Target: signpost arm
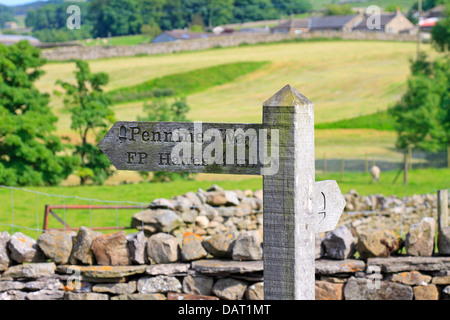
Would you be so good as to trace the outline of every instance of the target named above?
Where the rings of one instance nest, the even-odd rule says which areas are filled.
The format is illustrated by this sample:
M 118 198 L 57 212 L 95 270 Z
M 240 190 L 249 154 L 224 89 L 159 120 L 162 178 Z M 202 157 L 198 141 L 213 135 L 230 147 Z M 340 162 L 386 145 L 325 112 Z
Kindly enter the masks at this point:
M 315 255 L 314 251 L 315 227 L 315 187 L 314 130 L 314 108 L 313 103 L 288 84 L 263 104 L 263 126 L 267 128 L 279 129 L 279 172 L 274 175 L 265 175 L 263 179 L 264 199 L 264 292 L 266 300 L 315 300 Z

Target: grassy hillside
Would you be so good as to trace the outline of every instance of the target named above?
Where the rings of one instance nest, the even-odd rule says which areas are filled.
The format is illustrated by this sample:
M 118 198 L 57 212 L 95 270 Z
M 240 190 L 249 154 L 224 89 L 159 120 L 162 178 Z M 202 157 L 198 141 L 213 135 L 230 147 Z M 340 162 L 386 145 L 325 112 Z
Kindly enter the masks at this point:
M 182 73 L 178 73 L 150 80 L 140 84 L 111 91 L 109 93 L 115 102 L 138 101 L 145 100 L 165 91 L 176 96 L 184 96 L 205 90 L 209 88 L 231 82 L 244 75 L 255 71 L 267 63 L 265 62 L 238 62 L 228 64 L 199 69 Z
M 261 122 L 261 104 L 286 84 L 291 84 L 315 103 L 315 121 L 319 124 L 366 115 L 386 109 L 398 100 L 404 91 L 407 77 L 409 73 L 409 59 L 415 55 L 416 45 L 412 43 L 366 41 L 322 41 L 318 42 L 285 43 L 265 45 L 260 45 L 163 55 L 98 60 L 90 62 L 92 72 L 108 72 L 111 80 L 107 88 L 109 91 L 136 85 L 166 76 L 224 64 L 249 61 L 258 62 L 270 62 L 254 72 L 247 74 L 232 82 L 215 86 L 188 96 L 188 102 L 192 108 L 188 118 L 200 121 Z M 56 79 L 73 80 L 74 63 L 49 63 L 43 69 L 47 72 L 37 84 L 39 89 L 52 94 L 51 105 L 59 118 L 58 131 L 62 133 L 68 133 L 70 126 L 69 116 L 63 109 L 62 98 L 52 95 L 54 89 L 60 89 L 55 84 Z M 117 118 L 123 120 L 134 120 L 142 111 L 142 102 L 134 102 L 115 106 Z M 425 50 L 430 51 L 429 46 L 424 46 Z

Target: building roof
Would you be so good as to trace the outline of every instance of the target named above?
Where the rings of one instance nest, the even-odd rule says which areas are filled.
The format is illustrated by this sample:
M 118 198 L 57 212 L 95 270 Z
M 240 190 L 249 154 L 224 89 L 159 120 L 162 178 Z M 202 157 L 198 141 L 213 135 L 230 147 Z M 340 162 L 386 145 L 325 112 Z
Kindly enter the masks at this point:
M 314 30 L 315 29 L 332 29 L 343 28 L 345 24 L 346 24 L 359 15 L 336 15 L 334 16 L 329 16 L 317 17 L 311 18 L 310 27 L 310 29 Z
M 353 28 L 356 30 L 364 30 L 369 29 L 368 25 L 375 23 L 375 19 L 371 18 L 371 16 L 369 15 L 364 15 L 359 23 Z M 387 24 L 392 21 L 392 19 L 396 17 L 396 13 L 390 13 L 388 14 L 381 14 L 380 17 L 380 26 L 381 30 L 384 30 Z
M 193 32 L 182 30 L 172 30 L 162 32 L 178 40 L 201 39 L 204 38 L 214 37 L 218 35 L 211 33 L 201 33 Z
M 434 18 L 432 17 L 440 18 L 445 16 L 446 8 L 444 5 L 439 5 L 435 7 L 426 12 L 424 12 L 422 16 L 426 18 Z
M 310 19 L 292 19 L 281 23 L 272 29 L 279 29 L 277 28 L 284 29 L 289 28 L 287 29 L 295 28 L 302 29 L 300 28 L 306 29 L 304 28 L 309 28 L 310 23 Z

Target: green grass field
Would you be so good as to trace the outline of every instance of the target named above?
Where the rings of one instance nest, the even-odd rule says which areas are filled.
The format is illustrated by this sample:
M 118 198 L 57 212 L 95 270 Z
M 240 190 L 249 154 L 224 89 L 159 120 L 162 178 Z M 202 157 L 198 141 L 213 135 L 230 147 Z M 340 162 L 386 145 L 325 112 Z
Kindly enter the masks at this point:
M 104 42 L 103 39 L 98 39 L 82 40 L 78 41 L 85 46 L 92 46 L 96 45 L 105 46 L 124 46 L 137 45 L 145 43 L 150 43 L 152 37 L 145 35 L 130 35 L 128 36 L 122 36 L 107 38 L 106 37 Z
M 103 71 L 110 75 L 109 91 L 142 84 L 156 78 L 224 64 L 249 61 L 258 62 L 268 61 L 266 65 L 229 83 L 219 85 L 188 95 L 187 99 L 191 109 L 188 118 L 207 122 L 261 122 L 262 103 L 287 84 L 291 84 L 315 103 L 315 122 L 319 124 L 371 114 L 377 111 L 385 110 L 399 99 L 404 91 L 407 77 L 409 73 L 409 59 L 415 55 L 416 45 L 412 43 L 365 41 L 315 41 L 313 42 L 286 43 L 259 45 L 162 55 L 98 60 L 90 62 L 91 69 L 95 72 Z M 60 89 L 54 84 L 58 78 L 67 81 L 73 80 L 74 63 L 49 63 L 43 69 L 47 72 L 39 81 L 37 85 L 39 89 L 52 95 L 51 105 L 55 113 L 59 117 L 58 132 L 66 134 L 70 132 L 70 116 L 63 110 L 62 97 L 53 96 L 54 89 Z M 142 102 L 132 102 L 119 105 L 114 108 L 117 118 L 123 120 L 135 120 L 142 112 Z M 429 46 L 423 46 L 427 52 L 431 51 Z
M 44 216 L 44 204 L 59 205 L 123 205 L 125 201 L 141 203 L 143 207 L 156 198 L 168 198 L 201 188 L 206 189 L 215 183 L 228 190 L 241 189 L 248 189 L 257 190 L 262 188 L 262 178 L 241 177 L 237 176 L 232 180 L 223 181 L 219 175 L 211 175 L 210 180 L 198 181 L 184 181 L 164 183 L 149 183 L 129 184 L 113 186 L 57 187 L 31 187 L 27 189 L 41 193 L 37 194 L 19 189 L 13 190 L 0 188 L 0 231 L 12 232 L 12 227 L 6 225 L 13 224 L 30 228 L 42 228 Z M 360 195 L 378 194 L 403 196 L 417 194 L 435 193 L 437 189 L 449 188 L 450 170 L 429 169 L 431 170 L 412 170 L 409 175 L 410 182 L 408 186 L 403 186 L 400 179 L 395 185 L 391 184 L 398 172 L 382 172 L 380 183 L 372 183 L 369 174 L 361 173 L 345 173 L 343 181 L 340 181 L 340 174 L 316 174 L 316 181 L 329 180 L 337 180 L 342 192 L 346 193 L 352 189 L 357 190 Z M 61 218 L 65 218 L 66 223 L 73 227 L 84 225 L 89 227 L 108 226 L 114 228 L 118 226 L 129 226 L 132 215 L 141 209 L 129 210 L 62 210 L 54 210 Z M 36 238 L 39 232 L 22 228 L 15 228 L 14 231 L 20 231 Z M 50 228 L 59 228 L 63 226 L 50 216 L 49 223 Z M 83 200 L 84 198 L 103 200 L 112 202 L 102 202 Z M 74 195 L 82 199 L 73 199 Z
M 409 71 L 409 59 L 416 55 L 416 43 L 401 42 L 322 40 L 254 45 L 161 55 L 106 59 L 90 61 L 92 72 L 107 72 L 111 78 L 106 90 L 111 92 L 125 88 L 136 88 L 163 79 L 175 79 L 181 84 L 201 69 L 212 68 L 218 75 L 212 79 L 222 79 L 222 65 L 237 65 L 249 61 L 262 66 L 248 73 L 243 72 L 234 80 L 210 86 L 205 81 L 192 93 L 187 95 L 187 101 L 191 109 L 187 118 L 198 121 L 213 122 L 258 123 L 262 122 L 262 104 L 286 84 L 291 84 L 315 103 L 315 123 L 320 130 L 316 130 L 316 158 L 382 158 L 400 160 L 403 155 L 394 149 L 396 132 L 375 130 L 380 128 L 371 123 L 374 119 L 371 115 L 385 110 L 397 102 L 404 92 Z M 40 90 L 51 94 L 51 107 L 59 119 L 57 130 L 61 135 L 74 136 L 70 128 L 70 115 L 63 109 L 62 98 L 52 94 L 55 89 L 62 90 L 55 85 L 56 80 L 73 81 L 74 62 L 57 63 L 53 62 L 44 66 L 45 74 L 36 85 Z M 113 109 L 118 120 L 131 121 L 142 115 L 144 101 L 132 101 L 114 105 Z M 138 174 L 121 173 L 117 176 L 109 179 L 107 183 L 118 183 L 122 181 L 138 181 Z M 435 55 L 428 44 L 422 48 L 431 55 Z M 65 185 L 78 184 L 77 180 L 71 177 Z M 377 117 L 383 126 L 386 121 Z M 359 125 L 355 125 L 355 117 Z
M 145 100 L 152 96 L 156 90 L 162 91 L 169 90 L 174 93 L 171 95 L 182 96 L 187 96 L 191 94 L 205 90 L 212 87 L 221 85 L 232 82 L 238 78 L 247 74 L 255 71 L 267 63 L 265 62 L 236 62 L 222 65 L 199 69 L 182 73 L 179 73 L 162 77 L 156 78 L 140 84 L 111 91 L 109 93 L 115 102 L 140 101 Z

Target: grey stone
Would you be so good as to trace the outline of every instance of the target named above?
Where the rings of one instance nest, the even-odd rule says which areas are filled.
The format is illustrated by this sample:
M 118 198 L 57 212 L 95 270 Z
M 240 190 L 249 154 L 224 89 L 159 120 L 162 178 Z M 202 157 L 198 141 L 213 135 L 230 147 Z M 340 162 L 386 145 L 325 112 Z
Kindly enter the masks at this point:
M 206 203 L 214 207 L 223 206 L 227 204 L 227 200 L 226 196 L 225 191 L 221 190 L 223 191 L 210 191 L 206 192 Z
M 409 286 L 392 282 L 384 281 L 379 282 L 380 286 L 378 290 L 373 283 L 372 285 L 371 279 L 351 277 L 346 284 L 344 288 L 344 294 L 345 300 L 412 300 L 413 296 L 413 289 Z M 370 283 L 371 285 L 367 285 Z
M 99 232 L 93 231 L 83 226 L 81 226 L 75 239 L 74 242 L 72 254 L 70 261 L 71 264 L 77 264 L 78 261 L 84 264 L 91 265 L 95 264 L 95 258 L 93 253 L 91 249 L 92 242 L 97 236 L 104 235 Z
M 442 291 L 447 297 L 450 297 L 450 285 L 449 285 L 445 287 Z
M 324 253 L 327 258 L 344 260 L 352 258 L 356 250 L 356 243 L 354 238 L 350 230 L 346 226 L 342 226 L 330 232 L 328 232 L 322 242 L 322 245 L 324 249 Z
M 193 192 L 189 192 L 185 194 L 184 193 L 184 198 L 185 197 L 191 202 L 192 206 L 197 207 L 199 207 L 203 205 L 203 203 L 199 196 L 195 193 Z
M 324 254 L 324 247 L 323 249 L 322 242 L 324 237 L 324 233 L 316 233 L 315 238 L 315 260 L 320 259 Z
M 188 223 L 194 223 L 196 218 L 198 215 L 199 214 L 197 210 L 196 209 L 193 209 L 189 210 L 183 211 L 181 215 L 180 216 L 183 221 L 183 222 Z
M 9 290 L 11 291 L 6 291 L 2 293 L 0 293 L 0 300 L 26 300 L 27 298 L 28 293 L 22 291 L 14 290 Z
M 191 209 L 192 205 L 192 203 L 187 197 L 183 196 L 177 196 L 172 198 L 172 202 L 176 211 L 181 212 L 189 211 Z
M 435 219 L 430 217 L 426 217 L 417 223 L 411 226 L 409 232 L 406 237 L 405 246 L 407 254 L 414 256 L 432 256 L 434 251 L 435 241 L 434 242 L 435 237 L 436 223 Z
M 207 228 L 209 224 L 209 219 L 205 216 L 199 215 L 201 216 L 197 216 L 195 219 L 196 226 L 203 229 Z
M 194 234 L 191 234 L 184 237 L 183 238 L 181 252 L 181 257 L 183 261 L 190 261 L 195 260 L 202 259 L 206 257 L 208 253 L 207 252 L 203 247 L 202 244 L 202 239 L 201 237 Z
M 162 233 L 157 234 L 153 235 L 148 239 L 147 246 L 147 253 L 149 258 L 152 262 L 157 264 L 164 263 L 170 263 L 175 262 L 179 260 L 179 247 L 178 242 L 176 238 L 168 234 Z
M 8 246 L 10 253 L 10 258 L 15 261 L 19 263 L 23 263 L 40 262 L 47 261 L 44 255 L 34 239 L 20 232 L 17 232 L 11 236 Z
M 112 279 L 114 278 L 119 279 L 128 276 L 137 274 L 141 274 L 145 272 L 147 266 L 143 265 L 127 266 L 66 266 L 68 265 L 62 266 L 62 265 L 57 268 L 58 273 L 66 274 L 69 273 L 71 274 L 74 273 L 69 270 L 72 269 L 78 269 L 81 275 L 88 278 L 98 279 Z M 105 282 L 104 280 L 100 281 Z
M 247 288 L 245 292 L 245 298 L 248 300 L 264 300 L 264 282 L 257 282 L 247 287 Z
M 92 291 L 98 293 L 107 293 L 120 295 L 127 294 L 131 294 L 135 292 L 137 288 L 137 284 L 135 280 L 130 282 L 122 283 L 111 283 L 97 284 L 93 286 Z
M 233 261 L 229 260 L 207 259 L 202 260 L 194 261 L 190 264 L 192 264 L 192 269 L 203 274 L 212 274 L 233 273 L 237 273 L 256 272 L 263 271 L 263 261 Z
M 390 230 L 377 230 L 371 231 L 360 233 L 357 244 L 357 249 L 359 253 L 361 258 L 365 260 L 372 257 L 388 257 L 393 254 L 397 253 L 403 246 L 403 242 L 402 238 Z
M 230 258 L 232 254 L 233 245 L 234 245 L 235 238 L 234 234 L 230 233 L 221 233 L 216 235 L 215 235 L 208 239 L 204 240 L 202 244 L 205 249 L 215 257 L 220 258 Z
M 256 190 L 253 194 L 254 197 L 262 201 L 263 199 L 263 190 Z
M 237 195 L 235 191 L 225 191 L 226 205 L 231 206 L 237 206 L 241 203 L 240 202 Z
M 54 274 L 56 269 L 56 265 L 52 262 L 50 263 L 36 263 L 19 265 L 11 266 L 3 273 L 2 277 L 7 278 L 5 277 L 18 278 L 35 278 Z
M 214 283 L 214 279 L 212 277 L 202 276 L 195 276 L 189 275 L 183 278 L 183 292 L 185 293 L 199 295 L 204 295 L 209 296 L 212 292 L 212 288 Z
M 21 290 L 25 287 L 25 283 L 17 281 L 0 281 L 0 292 L 8 291 L 13 290 Z
M 332 260 L 322 259 L 315 261 L 315 273 L 321 275 L 339 274 L 346 273 L 353 273 L 363 271 L 365 270 L 365 265 L 364 261 L 351 259 L 345 260 Z
M 64 297 L 64 291 L 62 290 L 54 290 L 45 289 L 37 291 L 28 293 L 27 295 L 27 299 L 30 300 L 62 300 Z
M 412 286 L 421 285 L 426 285 L 431 282 L 432 277 L 428 275 L 421 274 L 420 272 L 416 271 L 411 271 L 409 272 L 404 272 L 392 274 L 388 274 L 386 278 L 386 280 Z
M 442 228 L 439 230 L 438 239 L 438 250 L 440 255 L 450 255 L 450 227 L 444 227 L 446 228 Z
M 154 210 L 150 209 L 136 213 L 132 218 L 132 222 L 131 227 L 136 228 L 141 231 L 142 227 L 142 224 L 144 224 L 144 232 L 151 234 L 159 232 L 171 232 L 176 229 L 183 225 L 183 221 L 174 211 L 166 209 L 158 209 Z
M 24 289 L 30 291 L 37 291 L 44 290 L 49 291 L 62 290 L 64 286 L 60 280 L 55 278 L 41 278 L 37 279 L 34 281 L 30 281 L 25 283 Z
M 114 233 L 102 235 L 95 238 L 92 242 L 91 249 L 95 256 L 98 265 L 109 266 L 125 266 L 131 264 L 131 260 L 129 254 L 127 243 L 126 235 L 124 231 Z
M 208 192 L 215 191 L 225 191 L 224 189 L 216 184 L 211 185 L 206 191 Z
M 450 270 L 450 257 L 392 257 L 390 258 L 370 258 L 367 262 L 367 266 L 377 266 L 381 267 L 382 272 L 391 273 L 406 271 L 433 271 Z
M 164 209 L 175 210 L 175 206 L 173 205 L 172 201 L 167 199 L 161 198 L 153 200 L 149 206 L 149 208 L 154 209 Z
M 78 293 L 66 292 L 64 296 L 64 300 L 109 300 L 109 296 L 107 294 L 95 293 Z
M 138 280 L 137 287 L 138 292 L 142 294 L 157 293 L 177 292 L 181 292 L 182 286 L 178 279 L 174 277 L 166 276 L 159 275 L 154 277 L 143 277 Z
M 128 294 L 111 297 L 111 300 L 166 300 L 166 299 L 165 295 L 159 293 L 153 294 L 143 294 L 138 293 L 134 294 Z
M 147 244 L 147 240 L 142 230 L 141 232 L 130 234 L 126 236 L 130 257 L 133 263 L 143 265 L 148 261 L 147 256 L 146 250 Z
M 190 263 L 171 263 L 169 264 L 156 264 L 147 266 L 146 270 L 146 274 L 151 275 L 167 275 L 182 274 L 187 273 L 190 267 Z
M 45 232 L 38 238 L 37 243 L 38 245 L 45 255 L 47 257 L 57 264 L 66 264 L 69 260 L 72 250 L 73 244 L 73 240 L 77 233 L 73 231 L 62 231 L 50 230 L 52 231 Z
M 10 240 L 10 236 L 8 232 L 5 231 L 0 233 L 0 272 L 6 270 L 10 264 L 11 262 L 8 251 L 8 244 Z
M 241 233 L 237 238 L 234 243 L 232 254 L 232 259 L 239 261 L 245 260 L 249 261 L 260 260 L 263 258 L 263 252 L 262 245 L 263 241 L 262 230 L 255 230 Z
M 222 299 L 227 300 L 240 300 L 243 296 L 247 287 L 247 283 L 243 281 L 238 280 L 231 278 L 220 278 L 214 285 L 212 291 L 216 296 Z

